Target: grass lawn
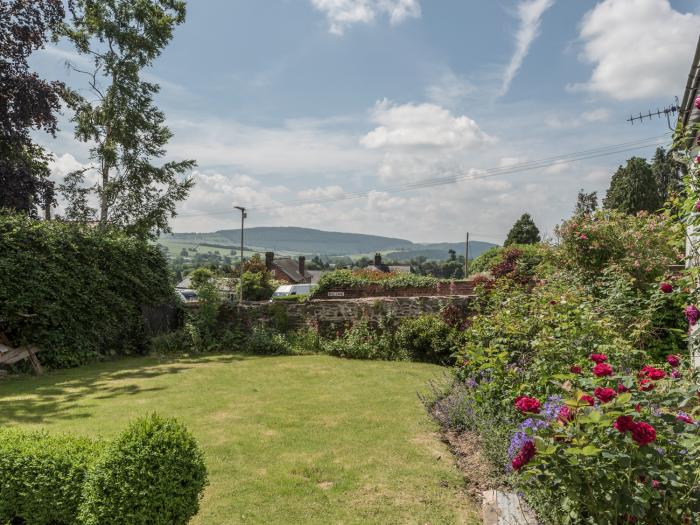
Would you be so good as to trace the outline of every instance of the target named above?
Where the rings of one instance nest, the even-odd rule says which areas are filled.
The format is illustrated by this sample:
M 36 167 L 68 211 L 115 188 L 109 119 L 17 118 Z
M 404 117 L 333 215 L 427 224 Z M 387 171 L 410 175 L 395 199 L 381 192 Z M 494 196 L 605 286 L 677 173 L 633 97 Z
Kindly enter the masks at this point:
M 16 425 L 95 436 L 114 437 L 132 418 L 153 411 L 178 418 L 188 426 L 204 448 L 210 480 L 196 524 L 270 523 L 289 524 L 371 523 L 398 524 L 478 523 L 473 503 L 463 493 L 463 479 L 416 396 L 430 378 L 441 377 L 441 368 L 425 364 L 344 360 L 323 356 L 283 357 L 253 357 L 237 355 L 220 355 L 168 361 L 151 358 L 134 358 L 69 370 L 57 371 L 40 378 L 12 378 L 0 381 L 0 425 Z

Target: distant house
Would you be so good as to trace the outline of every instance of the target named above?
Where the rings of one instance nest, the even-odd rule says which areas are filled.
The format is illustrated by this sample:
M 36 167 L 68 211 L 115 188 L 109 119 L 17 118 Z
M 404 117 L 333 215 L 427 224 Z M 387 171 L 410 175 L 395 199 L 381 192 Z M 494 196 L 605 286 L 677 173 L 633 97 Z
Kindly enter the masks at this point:
M 276 258 L 273 252 L 266 252 L 265 257 L 265 261 L 266 267 L 275 280 L 282 281 L 291 284 L 304 284 L 313 282 L 313 275 L 305 267 L 305 257 L 300 255 L 297 261 L 289 257 L 284 257 Z
M 387 265 L 382 262 L 382 257 L 380 253 L 376 253 L 374 257 L 374 264 L 367 267 L 368 270 L 371 270 L 386 273 L 392 272 L 395 273 L 411 273 L 411 266 L 401 265 Z

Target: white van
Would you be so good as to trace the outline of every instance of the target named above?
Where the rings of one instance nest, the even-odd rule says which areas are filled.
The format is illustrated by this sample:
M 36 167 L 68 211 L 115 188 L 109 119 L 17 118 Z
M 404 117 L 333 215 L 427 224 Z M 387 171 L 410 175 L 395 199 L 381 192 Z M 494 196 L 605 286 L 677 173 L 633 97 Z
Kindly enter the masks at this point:
M 272 296 L 273 298 L 278 297 L 282 297 L 300 295 L 308 295 L 311 291 L 314 285 L 312 284 L 293 284 L 291 285 L 283 285 L 278 287 L 275 291 Z

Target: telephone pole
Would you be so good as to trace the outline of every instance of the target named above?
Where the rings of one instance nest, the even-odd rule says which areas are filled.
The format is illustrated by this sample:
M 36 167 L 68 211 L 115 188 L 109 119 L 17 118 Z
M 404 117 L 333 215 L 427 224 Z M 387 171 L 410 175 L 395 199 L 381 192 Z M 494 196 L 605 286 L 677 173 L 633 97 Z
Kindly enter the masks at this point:
M 247 216 L 245 207 L 235 206 L 233 207 L 241 211 L 241 231 L 240 260 L 239 283 L 239 308 L 242 303 L 243 299 L 243 274 L 244 252 L 244 220 Z
M 468 274 L 469 266 L 469 232 L 466 233 L 465 252 L 464 274 L 465 279 L 468 277 L 469 273 Z

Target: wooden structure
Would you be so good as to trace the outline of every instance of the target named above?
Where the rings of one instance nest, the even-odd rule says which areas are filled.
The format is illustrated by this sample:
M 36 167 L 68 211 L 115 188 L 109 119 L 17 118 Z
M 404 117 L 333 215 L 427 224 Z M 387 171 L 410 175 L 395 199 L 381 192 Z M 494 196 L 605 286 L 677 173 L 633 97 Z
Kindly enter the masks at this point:
M 13 364 L 24 359 L 29 359 L 30 362 L 34 371 L 37 375 L 41 375 L 43 371 L 42 367 L 36 355 L 40 350 L 39 348 L 31 346 L 15 348 L 0 343 L 0 365 L 8 365 Z

